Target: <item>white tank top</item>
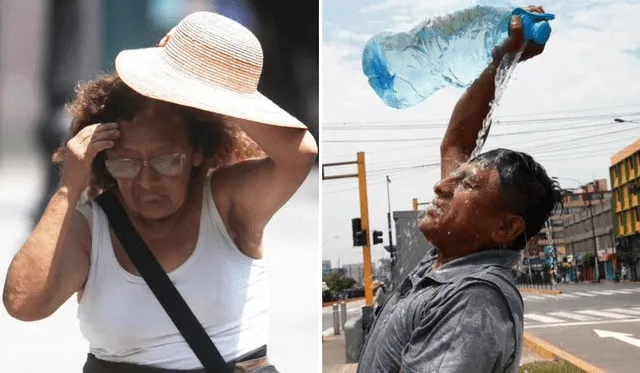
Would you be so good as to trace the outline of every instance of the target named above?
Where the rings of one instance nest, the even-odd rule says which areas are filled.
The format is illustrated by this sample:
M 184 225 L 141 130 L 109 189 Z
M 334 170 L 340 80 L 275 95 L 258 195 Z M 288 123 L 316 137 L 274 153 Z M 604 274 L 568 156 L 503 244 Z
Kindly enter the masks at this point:
M 90 270 L 78 311 L 81 332 L 90 344 L 90 352 L 100 359 L 116 362 L 124 362 L 170 369 L 201 369 L 201 364 L 142 278 L 126 271 L 117 261 L 109 234 L 108 221 L 102 209 L 92 201 L 92 241 Z M 228 234 L 211 194 L 210 183 L 205 184 L 198 242 L 192 255 L 179 267 L 169 273 L 170 278 L 205 329 L 225 360 L 230 361 L 267 344 L 268 316 L 268 289 L 265 262 L 248 257 L 239 250 Z

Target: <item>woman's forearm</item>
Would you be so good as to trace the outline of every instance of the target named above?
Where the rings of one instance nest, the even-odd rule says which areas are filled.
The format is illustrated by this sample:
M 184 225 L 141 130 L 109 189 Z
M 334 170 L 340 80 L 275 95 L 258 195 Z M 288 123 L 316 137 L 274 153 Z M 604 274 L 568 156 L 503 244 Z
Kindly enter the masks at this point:
M 63 245 L 79 199 L 80 195 L 61 187 L 54 195 L 48 205 L 41 219 L 30 236 L 15 256 L 10 265 L 4 287 L 3 300 L 5 307 L 10 314 L 21 319 L 26 318 L 47 308 L 51 299 L 55 293 L 56 281 L 61 263 L 60 259 Z
M 318 153 L 318 149 L 315 140 L 309 131 L 305 129 L 281 127 L 245 121 L 241 121 L 237 123 L 240 128 L 247 133 L 273 161 L 277 164 L 287 164 L 300 162 L 307 163 L 314 160 Z

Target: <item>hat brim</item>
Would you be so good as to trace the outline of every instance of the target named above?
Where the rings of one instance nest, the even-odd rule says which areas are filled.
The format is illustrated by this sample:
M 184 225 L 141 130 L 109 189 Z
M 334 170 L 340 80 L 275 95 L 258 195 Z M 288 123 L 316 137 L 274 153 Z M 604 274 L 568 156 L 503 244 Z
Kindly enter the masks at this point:
M 211 84 L 177 69 L 163 59 L 163 48 L 146 48 L 144 49 L 126 50 L 119 53 L 116 58 L 115 63 L 116 70 L 123 82 L 141 95 L 155 99 L 249 121 L 277 126 L 297 128 L 307 128 L 304 124 L 257 91 L 253 93 L 240 93 Z

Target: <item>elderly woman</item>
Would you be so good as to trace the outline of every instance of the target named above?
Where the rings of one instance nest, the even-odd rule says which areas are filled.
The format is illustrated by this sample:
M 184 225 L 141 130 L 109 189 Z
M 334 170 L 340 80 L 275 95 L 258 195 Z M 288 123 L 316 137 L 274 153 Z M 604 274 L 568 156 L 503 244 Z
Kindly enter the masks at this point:
M 53 158 L 64 163 L 60 185 L 36 227 L 11 263 L 4 289 L 4 305 L 11 316 L 24 321 L 45 319 L 77 292 L 80 329 L 91 345 L 84 372 L 205 372 L 201 363 L 138 272 L 114 231 L 104 210 L 93 199 L 81 204 L 82 193 L 89 190 L 89 197 L 106 191 L 114 194 L 135 229 L 173 283 L 221 355 L 237 371 L 242 362 L 266 358 L 268 293 L 262 243 L 263 230 L 273 215 L 287 202 L 306 178 L 317 154 L 317 147 L 306 127 L 256 91 L 262 68 L 262 50 L 255 36 L 239 24 L 217 14 L 201 12 L 187 16 L 156 48 L 122 51 L 116 59 L 116 72 L 80 86 L 69 108 L 74 117 L 66 143 Z

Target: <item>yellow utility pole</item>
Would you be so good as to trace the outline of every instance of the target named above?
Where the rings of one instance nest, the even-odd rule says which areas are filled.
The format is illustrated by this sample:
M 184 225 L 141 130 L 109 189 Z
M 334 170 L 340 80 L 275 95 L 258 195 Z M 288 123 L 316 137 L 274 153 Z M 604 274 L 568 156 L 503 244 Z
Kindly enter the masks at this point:
M 361 223 L 366 236 L 365 246 L 363 248 L 364 271 L 365 293 L 365 300 L 367 305 L 372 305 L 373 301 L 372 276 L 371 253 L 371 238 L 369 227 L 368 202 L 366 179 L 365 154 L 364 152 L 357 152 L 358 177 L 360 201 Z
M 326 180 L 350 178 L 358 178 L 359 190 L 361 230 L 365 232 L 366 240 L 363 249 L 364 283 L 365 285 L 365 301 L 367 305 L 372 305 L 373 301 L 371 252 L 370 248 L 371 244 L 369 225 L 368 204 L 366 177 L 365 152 L 357 152 L 357 161 L 352 161 L 332 163 L 323 164 L 322 169 L 322 179 Z M 349 174 L 329 176 L 324 176 L 324 171 L 325 167 L 346 165 L 357 164 L 357 174 Z
M 428 205 L 431 203 L 427 202 L 419 203 L 417 198 L 413 198 L 412 203 L 413 201 L 413 209 L 414 211 L 418 211 L 420 205 Z

